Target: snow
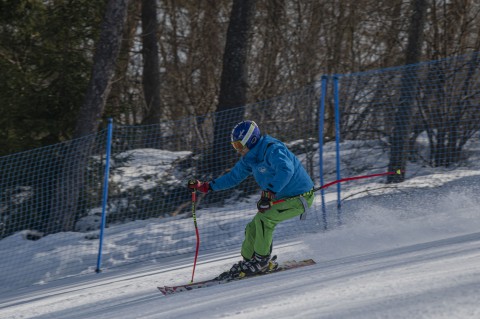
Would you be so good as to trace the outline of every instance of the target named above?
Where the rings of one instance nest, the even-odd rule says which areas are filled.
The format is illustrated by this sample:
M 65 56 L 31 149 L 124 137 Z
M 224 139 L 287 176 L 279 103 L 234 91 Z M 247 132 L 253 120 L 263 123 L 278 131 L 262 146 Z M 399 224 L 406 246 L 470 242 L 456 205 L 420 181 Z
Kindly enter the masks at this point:
M 164 150 L 150 149 L 137 149 L 118 154 L 117 154 L 115 160 L 124 162 L 120 164 L 113 163 L 113 165 L 116 169 L 114 174 L 112 174 L 112 181 L 123 191 L 127 191 L 136 187 L 140 187 L 145 190 L 151 189 L 157 185 L 156 181 L 162 180 L 172 166 L 172 162 L 178 159 L 186 156 L 192 153 L 187 151 L 179 152 L 173 152 Z M 145 176 L 148 176 L 149 181 L 145 181 Z
M 406 182 L 393 187 L 380 183 L 381 179 L 349 183 L 342 186 L 344 196 L 341 225 L 275 242 L 274 251 L 280 260 L 313 258 L 318 264 L 312 266 L 164 297 L 157 289 L 157 285 L 175 285 L 189 282 L 192 274 L 193 254 L 170 256 L 159 254 L 146 261 L 135 263 L 125 263 L 140 256 L 138 249 L 143 245 L 154 245 L 158 233 L 171 233 L 170 241 L 176 240 L 174 232 L 191 232 L 192 221 L 179 218 L 139 221 L 114 226 L 108 229 L 113 239 L 105 248 L 105 264 L 113 266 L 98 274 L 94 272 L 97 248 L 95 241 L 87 240 L 82 233 L 67 233 L 51 235 L 36 241 L 27 241 L 21 232 L 0 241 L 1 258 L 22 258 L 13 271 L 33 281 L 28 288 L 20 288 L 26 283 L 9 280 L 13 273 L 1 273 L 2 286 L 10 289 L 0 288 L 0 319 L 50 318 L 88 319 L 115 318 L 403 318 L 480 318 L 478 298 L 480 294 L 480 170 L 476 167 L 466 171 L 436 169 L 435 173 L 408 177 Z M 195 281 L 207 280 L 238 261 L 243 225 L 222 225 L 231 228 L 229 234 L 217 238 L 213 235 L 202 235 L 202 224 L 209 221 L 207 212 L 197 215 L 201 239 L 206 241 L 229 240 L 238 244 L 225 248 L 201 250 L 195 273 Z M 47 269 L 68 269 L 68 276 L 53 280 L 43 277 L 34 278 L 30 264 Z M 252 217 L 253 211 L 234 211 L 237 207 L 233 204 L 221 209 L 243 217 L 244 224 Z M 335 211 L 336 193 L 327 193 L 327 211 Z M 61 252 L 74 247 L 77 251 L 76 257 L 66 258 Z M 320 207 L 320 196 L 316 197 L 316 208 Z M 229 223 L 239 223 L 237 218 Z

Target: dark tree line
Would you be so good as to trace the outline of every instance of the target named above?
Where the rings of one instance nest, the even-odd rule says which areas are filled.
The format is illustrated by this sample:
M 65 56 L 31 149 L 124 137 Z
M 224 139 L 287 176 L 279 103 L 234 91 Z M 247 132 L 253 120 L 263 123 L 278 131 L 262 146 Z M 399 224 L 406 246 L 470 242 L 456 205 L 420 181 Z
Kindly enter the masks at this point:
M 225 60 L 229 28 L 234 28 L 233 1 L 145 0 L 130 1 L 113 77 L 109 82 L 110 89 L 101 112 L 97 114 L 92 130 L 109 117 L 122 124 L 148 124 L 218 111 L 225 107 L 226 86 L 221 84 L 228 70 L 230 77 L 235 78 Z M 0 151 L 3 155 L 73 139 L 82 108 L 87 107 L 87 93 L 96 51 L 108 1 L 0 1 L 0 69 L 3 76 L 0 80 Z M 409 30 L 412 26 L 413 1 L 392 0 L 304 1 L 258 0 L 251 4 L 255 7 L 246 47 L 245 69 L 248 76 L 237 76 L 244 82 L 245 98 L 233 104 L 253 103 L 282 95 L 313 83 L 323 74 L 356 72 L 407 64 Z M 456 1 L 428 0 L 418 61 L 425 61 L 463 54 L 479 50 L 480 5 L 474 1 Z M 330 103 L 328 117 L 332 118 Z

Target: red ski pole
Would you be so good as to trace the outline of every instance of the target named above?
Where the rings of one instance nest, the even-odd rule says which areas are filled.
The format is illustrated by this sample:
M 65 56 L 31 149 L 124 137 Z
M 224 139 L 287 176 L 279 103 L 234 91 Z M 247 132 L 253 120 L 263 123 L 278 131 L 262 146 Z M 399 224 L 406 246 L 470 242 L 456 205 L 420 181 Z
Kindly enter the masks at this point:
M 398 174 L 399 176 L 402 172 L 399 168 L 399 170 L 388 172 L 374 174 L 359 176 L 350 177 L 344 178 L 331 182 L 319 187 L 313 189 L 314 193 L 315 192 L 319 190 L 324 189 L 338 183 L 355 180 L 370 178 L 375 177 Z
M 400 175 L 403 171 L 399 169 L 395 171 L 381 173 L 366 175 L 350 177 L 340 179 L 326 184 L 322 186 L 317 187 L 313 189 L 313 193 L 319 190 L 324 189 L 336 184 L 349 181 L 363 179 L 382 176 L 399 174 Z M 273 204 L 277 204 L 283 202 L 288 199 L 291 199 L 289 198 L 284 198 L 286 199 L 281 199 L 273 202 Z
M 194 275 L 196 266 L 199 249 L 199 247 L 200 241 L 198 228 L 196 218 L 196 192 L 194 189 L 192 192 L 192 215 L 194 223 L 196 234 L 196 249 L 194 261 L 192 274 L 191 283 L 193 283 L 194 279 Z

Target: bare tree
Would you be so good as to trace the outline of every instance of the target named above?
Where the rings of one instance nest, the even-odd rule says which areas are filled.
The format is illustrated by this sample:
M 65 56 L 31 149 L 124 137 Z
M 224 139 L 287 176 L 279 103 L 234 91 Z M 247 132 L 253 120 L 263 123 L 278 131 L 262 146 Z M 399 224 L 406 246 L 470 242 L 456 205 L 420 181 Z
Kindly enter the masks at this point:
M 73 229 L 78 203 L 79 195 L 84 186 L 85 171 L 89 157 L 91 153 L 94 141 L 93 135 L 97 130 L 102 116 L 115 68 L 115 62 L 119 53 L 123 31 L 128 9 L 128 0 L 109 0 L 106 7 L 106 13 L 102 24 L 101 31 L 94 56 L 94 63 L 90 82 L 86 94 L 84 103 L 78 115 L 74 135 L 75 139 L 66 144 L 64 153 L 61 173 L 57 178 L 56 187 L 56 194 L 53 198 L 49 232 L 68 231 Z
M 111 86 L 111 81 L 114 75 L 116 62 L 120 49 L 123 32 L 128 10 L 128 6 L 129 0 L 108 0 L 106 8 L 106 12 L 101 29 L 100 37 L 96 45 L 95 53 L 93 58 L 94 62 L 91 78 L 87 90 L 84 102 L 78 115 L 74 135 L 75 138 L 84 136 L 96 132 L 100 123 L 105 105 Z
M 115 75 L 112 81 L 112 86 L 104 112 L 105 116 L 115 118 L 115 124 L 135 124 L 140 123 L 143 116 L 145 101 L 144 99 L 140 99 L 142 90 L 138 80 L 134 79 L 131 66 L 135 63 L 132 61 L 140 60 L 138 50 L 134 49 L 136 44 L 138 29 L 140 24 L 142 3 L 139 1 L 131 1 L 129 7 L 126 24 L 124 31 L 124 36 L 117 61 Z
M 160 69 L 158 48 L 157 29 L 158 25 L 157 18 L 157 9 L 156 0 L 142 0 L 142 39 L 143 47 L 142 51 L 143 57 L 143 89 L 145 98 L 146 108 L 145 116 L 143 120 L 143 124 L 158 124 L 162 116 L 161 107 L 161 96 L 160 91 L 161 87 L 160 78 Z
M 244 112 L 242 107 L 247 103 L 248 77 L 247 59 L 251 35 L 251 29 L 255 12 L 255 8 L 256 0 L 234 0 L 231 12 L 227 34 L 224 55 L 219 97 L 217 111 L 215 118 L 214 132 L 213 155 L 209 161 L 209 166 L 215 169 L 217 173 L 222 171 L 228 162 L 225 156 L 227 154 L 232 154 L 233 150 L 229 144 L 229 134 L 234 125 L 243 119 Z
M 388 176 L 387 182 L 404 182 L 407 157 L 408 139 L 410 134 L 413 103 L 418 80 L 417 71 L 416 66 L 408 66 L 405 70 L 401 80 L 400 97 L 399 104 L 396 111 L 394 128 L 391 139 L 389 170 L 394 171 L 400 169 L 403 173 Z M 412 0 L 413 11 L 411 17 L 406 56 L 406 64 L 411 65 L 419 62 L 421 56 L 425 23 L 425 18 L 428 5 L 427 0 Z

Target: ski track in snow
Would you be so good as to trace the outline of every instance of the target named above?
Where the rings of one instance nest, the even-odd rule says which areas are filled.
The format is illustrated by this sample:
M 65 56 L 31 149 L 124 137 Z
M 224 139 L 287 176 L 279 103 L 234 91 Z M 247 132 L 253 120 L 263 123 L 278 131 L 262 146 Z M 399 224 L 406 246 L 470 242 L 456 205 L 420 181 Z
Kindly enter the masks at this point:
M 425 177 L 413 178 L 397 189 L 385 188 L 378 192 L 379 183 L 363 183 L 345 187 L 344 195 L 353 195 L 343 203 L 342 226 L 334 226 L 328 231 L 304 234 L 285 240 L 275 240 L 274 251 L 281 260 L 314 258 L 316 265 L 167 296 L 163 296 L 156 287 L 160 285 L 175 285 L 189 282 L 192 274 L 193 255 L 189 254 L 116 267 L 97 274 L 93 272 L 85 273 L 84 264 L 78 266 L 83 272 L 74 273 L 69 277 L 0 293 L 0 319 L 58 319 L 179 318 L 323 318 L 342 319 L 403 318 L 448 319 L 480 318 L 480 207 L 478 170 L 472 170 L 470 175 L 460 178 L 444 173 L 431 178 Z M 200 252 L 195 274 L 195 281 L 207 280 L 227 269 L 239 259 L 239 242 L 237 246 Z M 56 244 L 60 252 L 63 246 L 75 246 L 81 236 L 74 233 L 59 240 L 49 236 L 35 243 L 39 248 L 42 242 L 53 252 Z M 141 243 L 146 221 L 121 225 L 122 233 Z M 3 259 L 22 247 L 21 235 L 0 242 Z M 45 256 L 41 266 L 58 265 L 58 255 L 51 254 L 51 262 Z M 335 193 L 326 195 L 330 211 L 335 205 Z M 17 272 L 25 271 L 25 278 L 29 268 L 19 265 Z M 185 228 L 179 222 L 177 231 L 188 232 Z M 74 267 L 70 260 L 66 262 L 69 267 Z
M 292 248 L 313 252 L 318 263 L 312 266 L 177 294 L 165 297 L 155 289 L 156 285 L 170 281 L 177 282 L 188 281 L 191 262 L 183 258 L 163 266 L 131 268 L 98 275 L 87 276 L 76 280 L 66 279 L 42 286 L 18 291 L 0 303 L 0 318 L 174 318 L 261 318 L 266 316 L 282 318 L 480 318 L 478 296 L 480 292 L 480 232 L 421 243 L 332 259 L 320 255 L 321 249 L 308 247 L 322 235 L 312 235 L 300 242 L 278 248 L 287 255 Z M 198 277 L 207 277 L 236 259 L 231 257 L 219 260 L 204 260 L 197 268 Z

